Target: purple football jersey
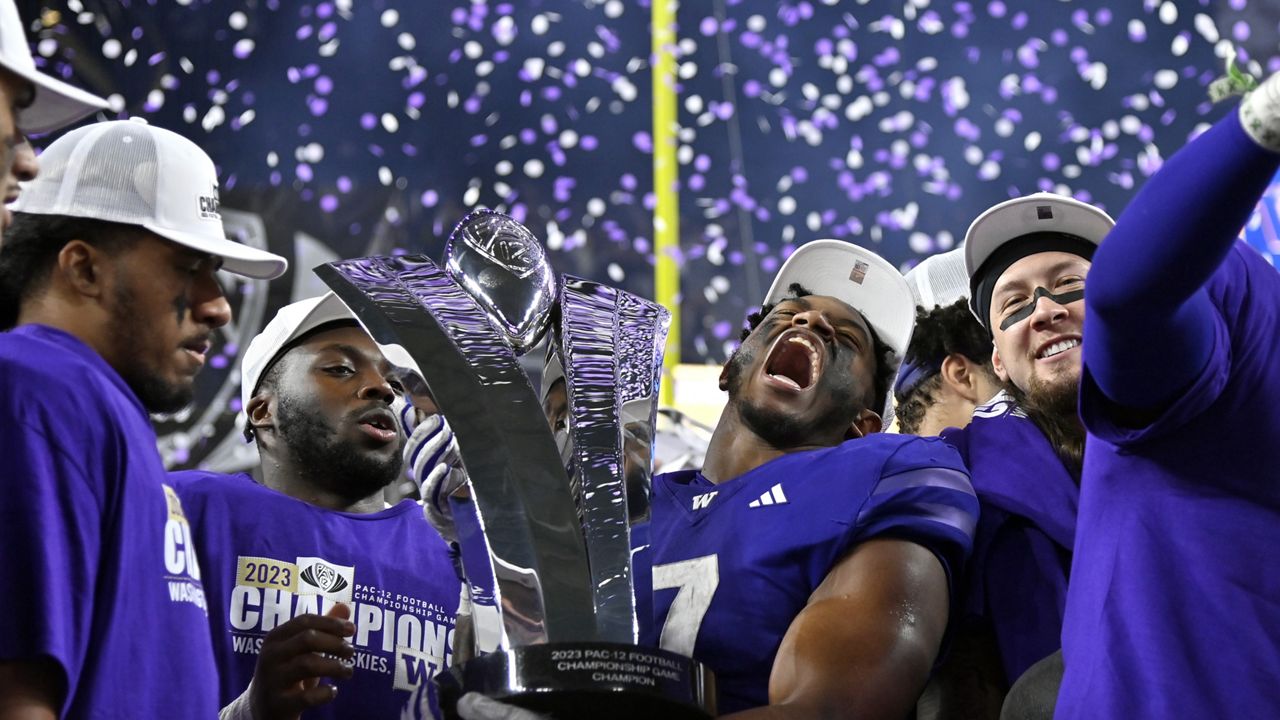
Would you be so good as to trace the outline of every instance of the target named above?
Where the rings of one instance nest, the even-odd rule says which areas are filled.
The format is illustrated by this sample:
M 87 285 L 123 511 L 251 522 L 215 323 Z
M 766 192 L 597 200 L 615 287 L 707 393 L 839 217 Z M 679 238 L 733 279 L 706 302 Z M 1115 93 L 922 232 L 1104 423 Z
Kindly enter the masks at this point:
M 320 508 L 262 486 L 245 474 L 229 475 L 187 470 L 170 475 L 193 524 L 209 598 L 209 617 L 221 680 L 221 700 L 224 705 L 239 696 L 251 681 L 263 638 L 272 629 L 302 613 L 325 613 L 339 602 L 350 605 L 357 633 L 350 640 L 356 650 L 354 677 L 337 682 L 340 691 L 333 702 L 302 714 L 304 718 L 399 718 L 415 690 L 450 661 L 460 586 L 444 542 L 423 517 L 421 506 L 409 499 L 375 514 L 347 513 Z
M 653 625 L 642 625 L 645 643 L 689 655 L 707 665 L 715 674 L 721 714 L 768 704 L 769 676 L 783 636 L 831 569 L 859 543 L 883 535 L 916 542 L 934 552 L 950 577 L 957 576 L 970 549 L 978 505 L 957 452 L 939 440 L 878 433 L 829 448 L 787 454 L 725 483 L 714 485 L 695 470 L 670 473 L 655 477 L 648 554 L 652 561 Z
M 1280 693 L 1275 682 L 1280 666 L 1280 576 L 1275 557 L 1280 535 L 1280 363 L 1274 358 L 1280 333 L 1280 275 L 1255 252 L 1238 242 L 1205 287 L 1217 312 L 1213 353 L 1196 380 L 1152 424 L 1137 430 L 1117 424 L 1086 366 L 1081 387 L 1081 414 L 1089 432 L 1078 526 L 1063 641 L 1067 670 L 1056 711 L 1059 718 L 1208 717 L 1280 717 Z
M 990 625 L 998 645 L 1007 682 L 1011 684 L 1031 665 L 1059 649 L 1078 504 L 1078 486 L 1052 448 L 1048 440 L 1005 391 L 975 409 L 971 423 L 963 429 L 948 428 L 940 436 L 959 451 L 968 467 L 981 509 L 972 555 L 965 576 L 962 603 L 966 613 Z
M 0 660 L 27 660 L 46 655 L 59 664 L 67 677 L 64 717 L 125 718 L 215 718 L 217 714 L 217 677 L 210 640 L 201 570 L 192 543 L 192 529 L 175 492 L 169 487 L 148 415 L 126 383 L 100 356 L 73 336 L 49 327 L 28 325 L 0 335 L 0 377 L 5 385 L 0 400 L 0 452 L 5 480 L 0 497 L 0 586 L 6 590 L 0 605 Z

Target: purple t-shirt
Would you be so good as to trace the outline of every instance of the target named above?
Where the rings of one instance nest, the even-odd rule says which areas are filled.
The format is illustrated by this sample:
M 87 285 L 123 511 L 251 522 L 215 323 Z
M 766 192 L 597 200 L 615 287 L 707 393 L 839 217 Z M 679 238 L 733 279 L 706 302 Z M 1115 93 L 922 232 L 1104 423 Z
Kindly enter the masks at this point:
M 968 466 L 981 509 L 972 558 L 968 564 L 964 593 L 965 612 L 990 625 L 998 645 L 1007 683 L 1012 684 L 1034 663 L 1059 649 L 1078 505 L 1078 487 L 1044 435 L 1004 391 L 975 409 L 971 423 L 963 429 L 947 428 L 940 436 L 959 451 Z M 953 620 L 960 620 L 960 613 L 953 613 Z
M 877 433 L 838 446 L 784 455 L 726 483 L 715 485 L 695 470 L 655 476 L 650 527 L 654 623 L 642 623 L 642 641 L 697 658 L 715 672 L 720 714 L 767 705 L 770 673 L 783 636 L 832 568 L 857 545 L 876 537 L 894 537 L 920 544 L 936 555 L 950 578 L 958 576 L 969 549 L 979 507 L 957 452 L 939 440 Z
M 398 718 L 416 688 L 449 663 L 460 587 L 444 542 L 423 517 L 421 506 L 409 499 L 376 514 L 347 513 L 320 508 L 260 485 L 248 476 L 189 471 L 170 475 L 193 524 L 209 597 L 209 616 L 221 679 L 221 701 L 226 704 L 240 695 L 252 679 L 262 641 L 268 631 L 302 613 L 326 613 L 337 601 L 350 605 L 357 633 L 350 639 L 356 650 L 354 677 L 336 682 L 340 690 L 334 702 L 302 714 L 304 718 Z
M 1081 506 L 1063 638 L 1066 672 L 1057 709 L 1058 718 L 1211 717 L 1280 717 L 1280 569 L 1275 556 L 1280 544 L 1280 407 L 1280 274 L 1247 246 L 1237 243 L 1205 287 L 1217 312 L 1213 352 L 1205 369 L 1157 420 L 1142 429 L 1126 429 L 1115 422 L 1086 365 L 1081 385 L 1081 414 L 1089 433 L 1081 495 Z
M 65 673 L 68 688 L 62 715 L 73 718 L 215 718 L 218 712 L 216 675 L 201 577 L 190 526 L 175 492 L 169 487 L 147 412 L 122 379 L 98 354 L 68 333 L 30 324 L 0 335 L 0 456 L 4 480 L 0 500 L 0 660 L 53 659 Z

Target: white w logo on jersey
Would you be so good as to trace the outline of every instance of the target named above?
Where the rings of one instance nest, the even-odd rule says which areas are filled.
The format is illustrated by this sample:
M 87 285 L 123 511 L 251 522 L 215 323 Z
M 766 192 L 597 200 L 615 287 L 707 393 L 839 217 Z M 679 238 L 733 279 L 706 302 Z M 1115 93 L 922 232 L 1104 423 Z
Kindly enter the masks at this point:
M 692 498 L 692 509 L 695 510 L 704 509 L 709 506 L 710 502 L 718 493 L 718 491 L 714 491 L 698 495 L 697 495 Z

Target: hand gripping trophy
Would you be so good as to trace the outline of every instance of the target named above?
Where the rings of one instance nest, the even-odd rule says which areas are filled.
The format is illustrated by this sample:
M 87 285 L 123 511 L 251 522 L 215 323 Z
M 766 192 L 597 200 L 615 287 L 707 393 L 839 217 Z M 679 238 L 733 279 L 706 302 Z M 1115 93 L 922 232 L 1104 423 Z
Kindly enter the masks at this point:
M 466 216 L 447 240 L 443 268 L 422 256 L 360 258 L 322 265 L 315 271 L 351 309 L 392 362 L 403 368 L 409 394 L 429 394 L 454 430 L 467 480 L 448 498 L 475 617 L 475 656 L 438 677 L 441 705 L 448 718 L 460 694 L 473 691 L 565 720 L 580 718 L 705 718 L 715 714 L 711 673 L 689 657 L 638 645 L 638 616 L 630 548 L 630 526 L 647 518 L 652 430 L 669 315 L 657 304 L 608 286 L 568 276 L 558 283 L 540 243 L 526 228 L 505 215 L 481 209 Z M 568 410 L 567 436 L 559 449 L 539 398 L 516 358 L 536 346 L 547 335 L 548 368 L 562 369 Z

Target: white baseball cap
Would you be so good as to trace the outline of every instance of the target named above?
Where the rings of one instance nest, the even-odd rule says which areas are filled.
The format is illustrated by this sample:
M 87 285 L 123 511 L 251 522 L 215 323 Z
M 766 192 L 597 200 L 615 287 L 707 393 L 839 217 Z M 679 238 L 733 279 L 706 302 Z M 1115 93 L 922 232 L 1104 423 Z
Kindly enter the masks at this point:
M 775 303 L 790 296 L 792 284 L 798 283 L 814 295 L 829 296 L 841 300 L 860 312 L 882 341 L 890 346 L 899 359 L 904 355 L 913 330 L 916 304 L 907 282 L 895 267 L 871 251 L 843 240 L 819 239 L 802 245 L 786 260 L 776 276 L 765 299 L 765 305 Z
M 345 321 L 357 322 L 367 334 L 369 330 L 335 293 L 329 291 L 323 295 L 292 303 L 281 308 L 263 330 L 250 341 L 241 359 L 241 425 L 247 417 L 247 407 L 267 370 L 295 341 L 316 329 L 332 322 Z M 379 350 L 389 363 L 398 368 L 424 377 L 420 367 L 405 348 L 396 344 L 377 343 Z
M 87 125 L 68 132 L 47 147 L 40 157 L 41 171 L 11 207 L 16 212 L 73 216 L 140 226 L 178 244 L 223 258 L 224 269 L 248 277 L 268 279 L 282 275 L 288 267 L 285 258 L 226 238 L 219 212 L 218 181 L 214 164 L 207 154 L 190 140 L 137 118 L 126 121 L 111 121 Z
M 14 0 L 0 0 L 0 66 L 35 85 L 35 97 L 30 106 L 19 111 L 18 123 L 23 132 L 48 132 L 72 123 L 94 112 L 108 107 L 108 101 L 38 71 L 28 45 L 23 25 Z
M 1050 232 L 1074 236 L 1097 246 L 1115 225 L 1114 220 L 1102 210 L 1073 198 L 1052 193 L 1041 192 L 1000 203 L 986 210 L 973 221 L 966 234 L 964 243 L 965 265 L 971 290 L 984 263 L 1003 246 L 1013 240 L 1032 233 Z M 971 293 L 969 301 L 970 309 L 986 327 L 987 322 L 978 306 L 982 300 Z
M 247 409 L 248 402 L 253 396 L 263 375 L 285 348 L 295 340 L 316 328 L 335 321 L 355 321 L 356 317 L 334 293 L 328 292 L 323 295 L 296 302 L 281 308 L 263 330 L 250 341 L 241 359 L 241 393 L 242 409 Z
M 963 246 L 949 251 L 930 256 L 907 272 L 904 276 L 912 292 L 916 304 L 929 312 L 936 306 L 945 307 L 969 295 L 969 278 L 965 266 L 965 251 Z

